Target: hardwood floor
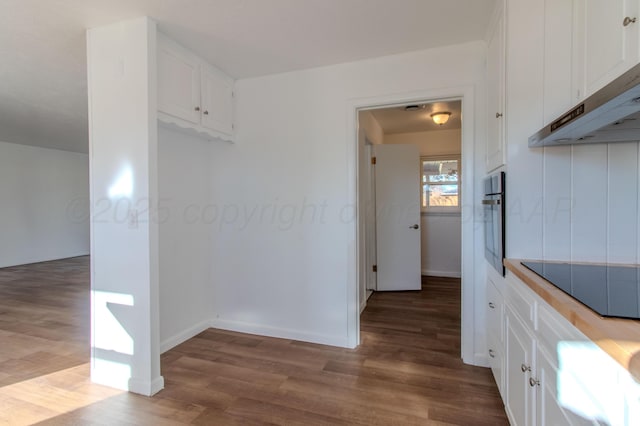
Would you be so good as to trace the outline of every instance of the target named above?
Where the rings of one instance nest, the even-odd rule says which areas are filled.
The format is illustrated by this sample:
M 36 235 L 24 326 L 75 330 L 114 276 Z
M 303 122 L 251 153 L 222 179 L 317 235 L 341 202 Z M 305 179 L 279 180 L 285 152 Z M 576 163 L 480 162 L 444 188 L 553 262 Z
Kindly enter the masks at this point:
M 491 425 L 508 424 L 501 401 L 489 370 L 465 365 L 459 359 L 460 296 L 459 280 L 423 277 L 423 290 L 419 292 L 374 293 L 362 315 L 362 345 L 352 350 L 210 329 L 162 355 L 162 370 L 166 388 L 151 399 L 89 383 L 89 298 L 88 257 L 0 269 L 0 424 L 157 425 L 195 424 L 206 425 L 318 424 L 417 425 Z

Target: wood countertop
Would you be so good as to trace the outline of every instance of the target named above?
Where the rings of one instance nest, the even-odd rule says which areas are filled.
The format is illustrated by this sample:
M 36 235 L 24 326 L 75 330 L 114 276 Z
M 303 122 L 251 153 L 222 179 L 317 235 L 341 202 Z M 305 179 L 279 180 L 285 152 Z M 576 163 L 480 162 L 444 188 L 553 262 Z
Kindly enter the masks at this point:
M 566 319 L 631 373 L 635 380 L 640 382 L 640 320 L 609 318 L 603 317 L 554 286 L 544 279 L 522 265 L 518 259 L 504 259 L 504 266 L 522 281 Z

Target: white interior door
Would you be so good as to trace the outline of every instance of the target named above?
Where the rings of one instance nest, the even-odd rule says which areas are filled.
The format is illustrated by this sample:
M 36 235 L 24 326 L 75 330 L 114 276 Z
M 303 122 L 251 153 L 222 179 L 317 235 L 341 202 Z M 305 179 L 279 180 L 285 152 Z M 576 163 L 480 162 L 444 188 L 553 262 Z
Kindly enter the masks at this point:
M 376 164 L 375 168 L 377 255 L 377 291 L 421 290 L 420 216 L 419 169 L 419 153 L 416 145 L 375 145 Z

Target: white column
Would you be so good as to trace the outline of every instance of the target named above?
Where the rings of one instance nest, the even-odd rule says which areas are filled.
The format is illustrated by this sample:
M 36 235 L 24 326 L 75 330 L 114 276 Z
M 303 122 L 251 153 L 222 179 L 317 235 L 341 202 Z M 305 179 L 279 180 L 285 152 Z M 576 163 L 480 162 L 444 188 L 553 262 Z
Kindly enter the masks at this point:
M 152 395 L 163 388 L 163 379 L 160 373 L 158 280 L 158 225 L 154 218 L 157 189 L 156 24 L 146 17 L 88 30 L 87 41 L 90 146 L 91 222 L 91 285 L 92 299 L 91 378 L 95 382 L 146 395 Z

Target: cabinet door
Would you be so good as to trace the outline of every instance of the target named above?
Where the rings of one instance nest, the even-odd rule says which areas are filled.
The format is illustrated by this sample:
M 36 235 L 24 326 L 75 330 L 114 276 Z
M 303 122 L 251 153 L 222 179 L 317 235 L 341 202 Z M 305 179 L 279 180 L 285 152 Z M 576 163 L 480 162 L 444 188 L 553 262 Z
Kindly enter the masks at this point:
M 577 100 L 577 94 L 572 92 L 573 80 L 572 60 L 574 47 L 572 37 L 573 29 L 574 0 L 545 0 L 544 15 L 545 30 L 544 35 L 544 91 L 543 95 L 544 123 L 547 124 L 571 108 Z
M 158 109 L 165 113 L 196 124 L 200 123 L 200 88 L 199 65 L 197 61 L 182 53 L 178 49 L 160 42 L 157 59 L 158 65 Z
M 544 426 L 577 425 L 593 425 L 592 421 L 577 414 L 572 412 L 568 407 L 566 412 L 558 398 L 559 386 L 568 387 L 575 394 L 580 388 L 558 380 L 557 364 L 542 350 L 539 347 L 536 356 L 536 377 L 537 383 L 536 387 L 537 395 L 536 399 L 537 421 L 537 425 Z M 561 389 L 560 392 L 566 392 L 566 389 Z
M 535 340 L 516 315 L 506 308 L 506 351 L 505 355 L 506 401 L 505 407 L 511 423 L 518 426 L 529 426 L 534 424 L 534 417 L 535 393 L 530 384 L 531 373 L 535 371 L 534 359 L 535 349 Z
M 233 81 L 203 67 L 201 71 L 202 79 L 202 125 L 207 128 L 213 130 L 226 134 L 233 134 Z
M 504 37 L 505 32 L 504 23 L 504 13 L 502 8 L 501 10 L 488 45 L 487 60 L 487 79 L 488 99 L 487 103 L 488 109 L 488 126 L 486 152 L 486 170 L 489 172 L 505 164 L 504 139 L 504 121 L 503 116 L 504 112 L 505 82 L 505 59 L 504 54 L 505 50 Z
M 585 96 L 589 95 L 596 91 L 638 62 L 638 28 L 640 22 L 628 22 L 625 26 L 625 18 L 638 18 L 637 13 L 638 0 L 587 0 L 580 2 L 577 12 L 581 21 L 577 28 L 583 32 L 576 35 L 575 40 L 582 40 L 584 44 L 581 48 Z
M 490 366 L 500 393 L 504 396 L 504 376 L 503 371 L 504 367 L 503 362 L 504 357 L 503 336 L 503 297 L 490 277 L 487 277 L 486 299 L 487 307 L 486 325 L 487 345 Z

